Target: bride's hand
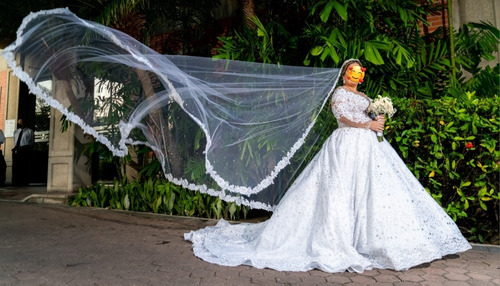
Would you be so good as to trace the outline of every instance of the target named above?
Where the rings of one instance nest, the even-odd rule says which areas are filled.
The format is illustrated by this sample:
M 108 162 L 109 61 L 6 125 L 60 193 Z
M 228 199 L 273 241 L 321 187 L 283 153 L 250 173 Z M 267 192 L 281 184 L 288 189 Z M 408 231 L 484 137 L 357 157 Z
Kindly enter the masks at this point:
M 370 129 L 376 132 L 383 132 L 384 128 L 385 121 L 385 117 L 384 119 L 377 119 L 370 122 Z
M 385 124 L 385 114 L 382 114 L 375 117 L 376 122 L 377 121 L 379 121 Z

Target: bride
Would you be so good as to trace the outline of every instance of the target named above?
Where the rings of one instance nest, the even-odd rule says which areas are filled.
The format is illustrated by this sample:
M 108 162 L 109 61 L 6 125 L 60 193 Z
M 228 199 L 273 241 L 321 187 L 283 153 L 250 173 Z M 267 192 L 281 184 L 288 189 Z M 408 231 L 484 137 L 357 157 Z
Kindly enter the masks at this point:
M 146 144 L 154 150 L 168 179 L 187 188 L 252 206 L 275 210 L 269 221 L 257 224 L 230 224 L 222 220 L 215 226 L 188 233 L 184 237 L 192 242 L 195 255 L 209 262 L 227 266 L 245 265 L 291 271 L 305 271 L 316 268 L 329 272 L 352 271 L 359 272 L 374 268 L 405 269 L 471 248 L 455 224 L 419 183 L 387 142 L 379 142 L 374 132 L 383 131 L 385 118 L 381 116 L 372 121 L 365 112 L 370 103 L 369 97 L 356 90 L 360 77 L 346 74 L 363 69 L 357 60 L 347 61 L 340 72 L 344 84 L 333 92 L 331 107 L 340 127 L 326 140 L 322 148 L 299 176 L 276 207 L 274 188 L 268 195 L 266 189 L 284 168 L 292 164 L 290 159 L 303 143 L 338 78 L 338 69 L 320 69 L 228 61 L 221 62 L 203 58 L 161 55 L 119 31 L 79 18 L 67 9 L 55 9 L 29 14 L 18 29 L 16 41 L 1 51 L 15 75 L 27 84 L 31 92 L 36 94 L 106 146 L 117 156 L 126 156 L 129 145 Z M 183 158 L 173 147 L 197 145 L 184 143 L 187 133 L 192 133 L 190 122 L 201 128 L 206 138 L 203 161 L 212 181 L 189 181 L 185 176 L 191 157 Z M 256 147 L 248 152 L 259 159 L 244 162 L 238 152 L 248 145 Z M 260 138 L 266 138 L 269 145 L 260 145 Z M 175 109 L 186 113 L 177 118 Z M 221 187 L 216 190 L 210 188 L 215 182 Z M 99 90 L 106 90 L 106 96 L 98 94 Z
M 227 266 L 248 265 L 258 268 L 270 268 L 282 271 L 305 271 L 316 268 L 328 272 L 361 272 L 375 268 L 402 270 L 452 254 L 465 251 L 471 248 L 455 224 L 420 184 L 387 141 L 379 143 L 374 132 L 383 131 L 385 118 L 381 116 L 372 121 L 366 112 L 371 100 L 356 88 L 360 82 L 354 77 L 349 77 L 346 71 L 362 64 L 357 60 L 350 60 L 343 65 L 341 76 L 344 84 L 336 89 L 331 100 L 331 106 L 339 126 L 326 141 L 320 151 L 296 180 L 282 199 L 269 220 L 256 224 L 244 223 L 232 225 L 222 219 L 217 225 L 185 234 L 185 239 L 192 242 L 195 255 L 208 262 Z

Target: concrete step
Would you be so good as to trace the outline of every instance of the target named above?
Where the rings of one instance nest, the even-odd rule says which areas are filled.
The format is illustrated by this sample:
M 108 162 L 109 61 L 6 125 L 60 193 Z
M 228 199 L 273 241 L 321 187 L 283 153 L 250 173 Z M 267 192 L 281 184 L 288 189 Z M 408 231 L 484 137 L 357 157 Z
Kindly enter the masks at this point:
M 75 194 L 61 193 L 45 193 L 43 194 L 32 194 L 21 200 L 22 202 L 46 204 L 68 204 L 68 201 L 70 197 L 74 195 Z

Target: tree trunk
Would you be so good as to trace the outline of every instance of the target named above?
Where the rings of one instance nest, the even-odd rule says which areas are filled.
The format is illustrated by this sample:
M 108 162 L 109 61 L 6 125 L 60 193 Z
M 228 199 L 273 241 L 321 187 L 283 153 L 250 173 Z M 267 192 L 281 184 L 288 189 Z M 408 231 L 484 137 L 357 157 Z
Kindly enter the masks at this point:
M 241 1 L 243 17 L 244 22 L 247 28 L 254 29 L 256 28 L 255 24 L 250 20 L 252 17 L 256 17 L 255 10 L 255 4 L 254 0 L 239 0 Z
M 172 162 L 171 166 L 171 171 L 174 178 L 179 178 L 183 173 L 181 167 L 180 150 L 176 143 L 174 142 L 172 133 L 168 126 L 165 122 L 165 118 L 160 109 L 150 115 L 155 123 L 156 121 L 156 125 L 150 125 L 150 131 L 154 134 L 155 138 L 164 138 L 166 142 L 164 143 L 166 148 L 168 159 Z M 144 90 L 145 95 L 148 100 L 152 100 L 152 98 L 155 94 L 153 89 L 153 85 L 149 76 L 146 71 L 140 69 L 136 69 L 136 72 L 140 80 Z M 163 133 L 166 136 L 162 136 Z

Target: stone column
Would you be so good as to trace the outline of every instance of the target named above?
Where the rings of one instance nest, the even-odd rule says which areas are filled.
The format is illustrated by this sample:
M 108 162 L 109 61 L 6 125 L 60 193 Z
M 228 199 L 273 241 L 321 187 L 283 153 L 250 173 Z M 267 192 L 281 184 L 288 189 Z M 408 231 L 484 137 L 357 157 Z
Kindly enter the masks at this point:
M 87 164 L 89 158 L 81 154 L 83 146 L 87 141 L 83 133 L 82 129 L 75 124 L 71 124 L 64 133 L 61 130 L 61 122 L 62 114 L 53 108 L 51 111 L 48 167 L 47 192 L 60 192 L 69 193 L 76 192 L 80 186 L 91 185 L 91 175 Z M 64 93 L 64 88 L 58 88 L 63 82 L 53 79 L 52 87 L 53 97 L 56 98 L 66 106 L 68 100 Z
M 5 120 L 17 122 L 18 116 L 19 93 L 20 87 L 20 80 L 12 74 L 12 70 L 6 68 L 6 76 L 7 84 L 5 101 Z M 5 142 L 3 146 L 3 154 L 6 161 L 7 166 L 6 175 L 6 183 L 8 184 L 12 183 L 12 150 L 15 145 L 13 135 L 7 133 L 5 129 L 4 130 L 6 137 Z

